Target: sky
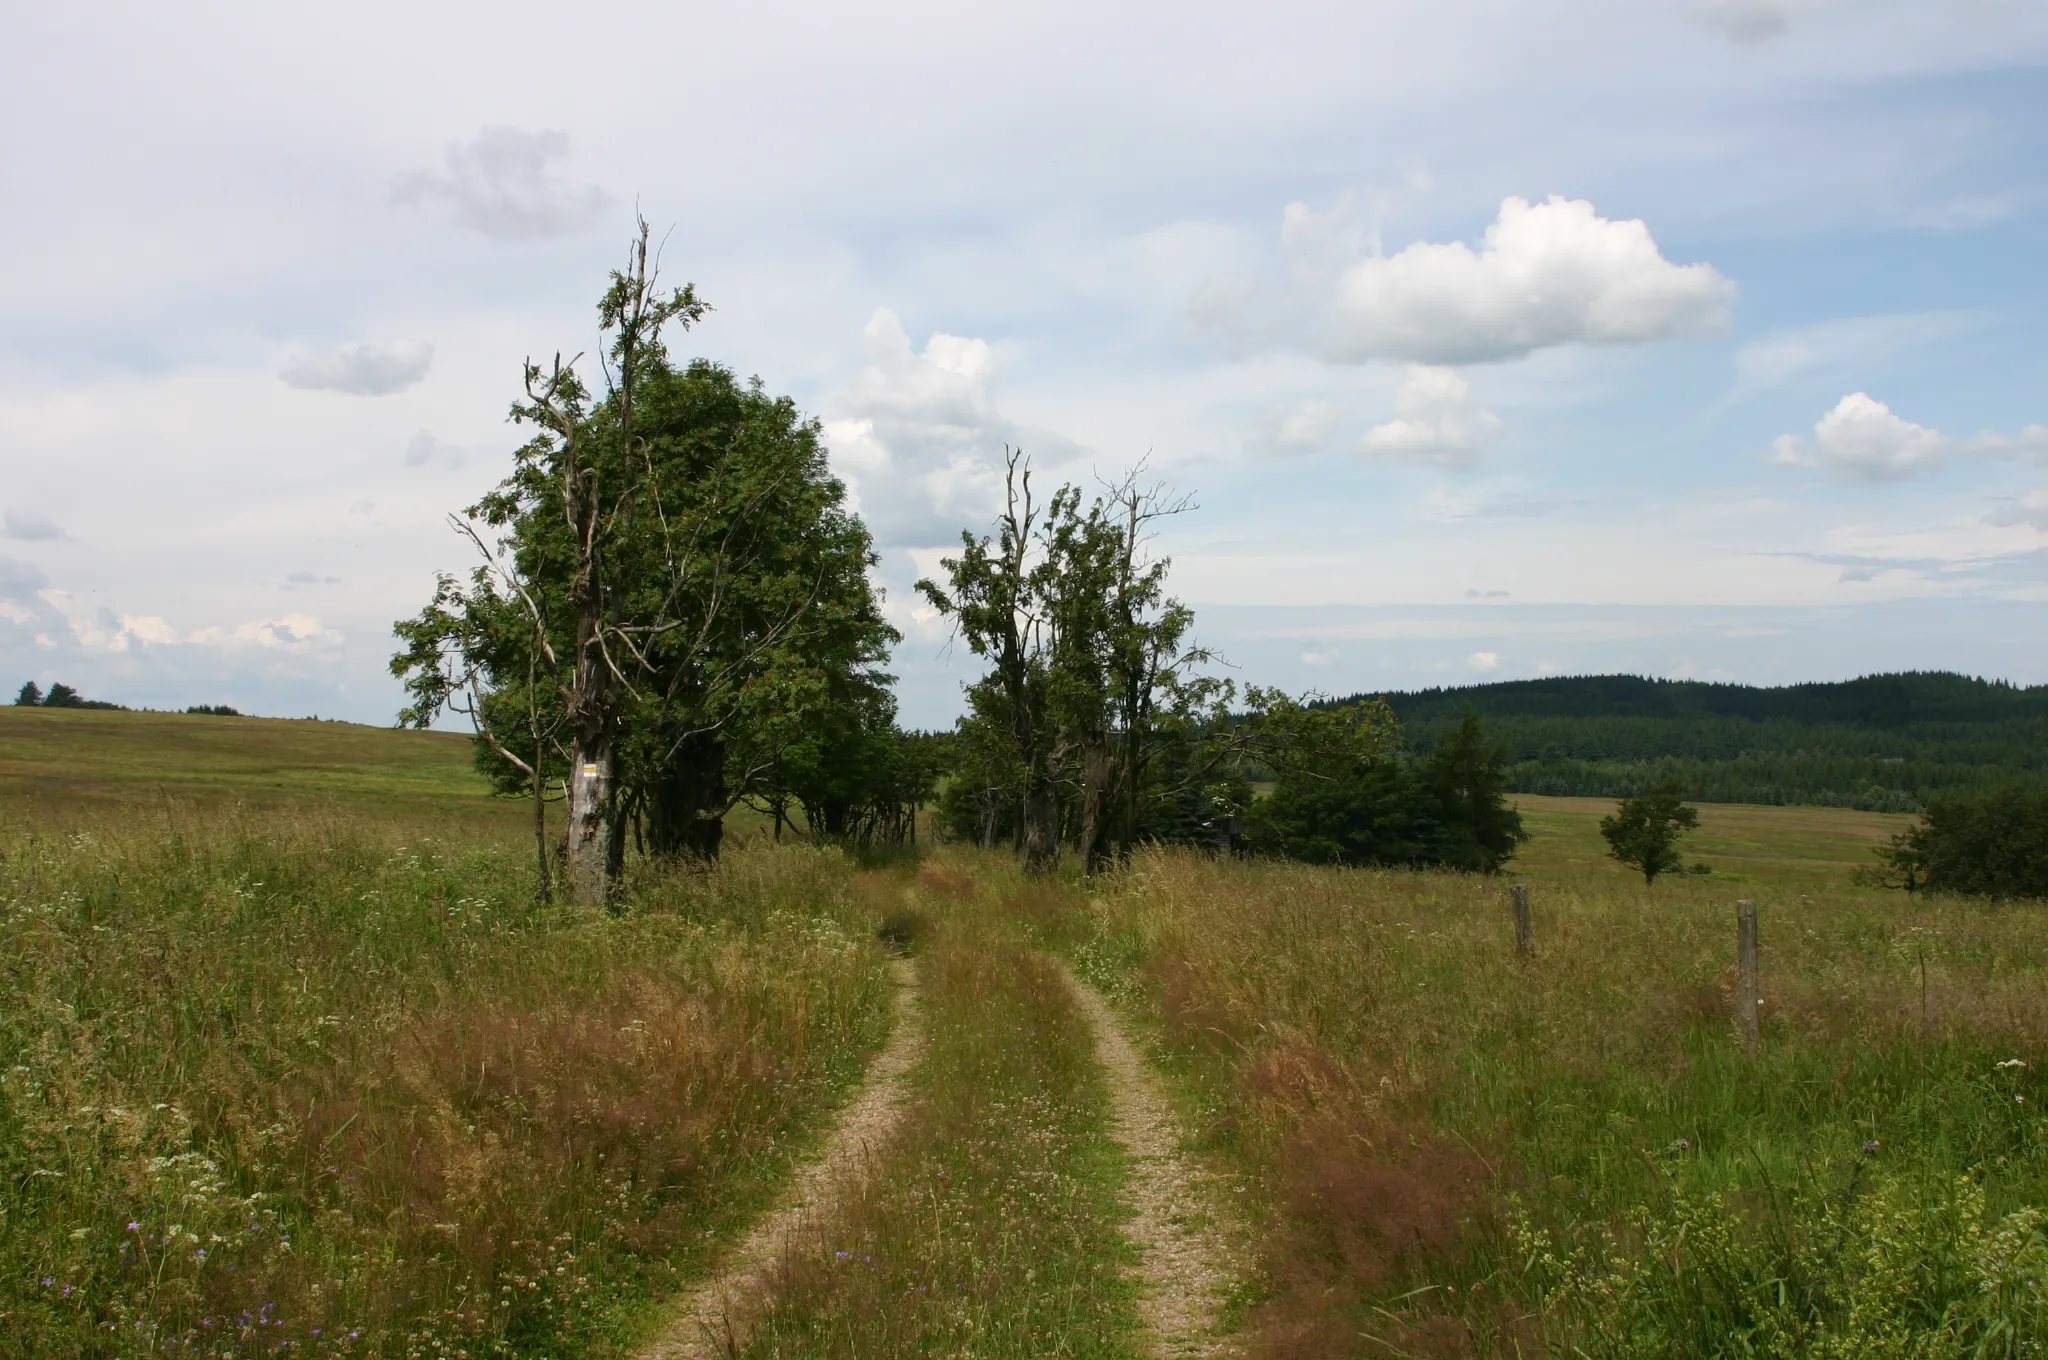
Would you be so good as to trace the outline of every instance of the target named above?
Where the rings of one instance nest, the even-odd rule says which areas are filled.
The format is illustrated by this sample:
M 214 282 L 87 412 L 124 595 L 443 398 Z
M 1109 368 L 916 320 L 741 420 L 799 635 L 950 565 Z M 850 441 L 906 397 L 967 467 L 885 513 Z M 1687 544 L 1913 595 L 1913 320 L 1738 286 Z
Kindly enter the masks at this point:
M 2033 0 L 1474 0 L 1217 3 L 529 4 L 87 4 L 10 8 L 0 85 L 0 683 L 61 681 L 119 703 L 393 721 L 392 629 L 473 552 L 447 522 L 508 471 L 521 361 L 594 349 L 595 301 L 643 213 L 672 282 L 691 281 L 716 310 L 672 347 L 759 377 L 822 421 L 835 469 L 876 536 L 906 723 L 949 723 L 973 663 L 910 586 L 993 511 L 1003 447 L 1022 446 L 1043 483 L 1142 477 L 1192 499 L 1153 546 L 1239 681 L 1337 694 L 1599 671 L 1779 684 L 1918 667 L 2048 683 L 2048 8 Z

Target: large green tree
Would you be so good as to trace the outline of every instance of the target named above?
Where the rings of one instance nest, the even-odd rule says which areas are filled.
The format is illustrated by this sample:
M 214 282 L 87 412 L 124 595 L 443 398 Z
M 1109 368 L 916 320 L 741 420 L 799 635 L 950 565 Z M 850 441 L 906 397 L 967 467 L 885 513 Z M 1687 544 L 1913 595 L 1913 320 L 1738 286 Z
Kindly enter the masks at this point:
M 1005 504 L 992 534 L 978 538 L 964 530 L 960 555 L 941 560 L 947 581 L 921 578 L 915 586 L 936 611 L 951 618 L 972 652 L 990 663 L 989 673 L 968 687 L 969 707 L 991 756 L 991 766 L 1004 770 L 1009 786 L 997 796 L 1014 805 L 1015 842 L 1028 873 L 1050 872 L 1059 859 L 1061 822 L 1054 772 L 1063 736 L 1053 710 L 1053 658 L 1060 649 L 1059 561 L 1048 553 L 1078 494 L 1063 487 L 1048 506 L 1035 499 L 1029 467 L 1020 451 L 1006 451 Z
M 544 789 L 566 785 L 565 873 L 572 901 L 604 902 L 630 830 L 658 853 L 716 854 L 725 812 L 765 781 L 814 720 L 854 690 L 887 684 L 879 669 L 893 640 L 867 573 L 876 562 L 868 535 L 828 471 L 818 426 L 791 403 L 707 360 L 676 366 L 661 339 L 664 326 L 691 323 L 705 310 L 690 289 L 661 293 L 648 262 L 644 223 L 627 270 L 616 273 L 599 309 L 606 336 L 604 396 L 594 399 L 569 362 L 527 367 L 527 397 L 512 414 L 536 429 L 505 481 L 456 522 L 484 557 L 466 579 L 444 577 L 423 613 L 396 626 L 405 648 L 392 661 L 412 697 L 401 719 L 421 726 L 453 708 L 477 725 L 481 760 L 503 789 L 526 789 L 536 800 L 536 838 L 546 851 Z
M 1147 813 L 1185 797 L 1211 771 L 1187 749 L 1203 724 L 1219 716 L 1230 686 L 1197 670 L 1211 655 L 1188 641 L 1193 612 L 1164 594 L 1169 560 L 1148 555 L 1152 523 L 1187 506 L 1139 486 L 1135 475 L 1088 503 L 1078 487 L 1063 485 L 1042 505 L 1033 494 L 1030 471 L 1020 452 L 1006 455 L 1006 507 L 989 536 L 963 533 L 961 554 L 942 560 L 946 581 L 920 580 L 917 587 L 935 609 L 952 618 L 972 651 L 989 661 L 989 672 L 971 684 L 945 811 L 953 831 L 986 844 L 1008 834 L 1032 873 L 1045 872 L 1057 862 L 1062 844 L 1071 839 L 1091 872 L 1150 832 Z

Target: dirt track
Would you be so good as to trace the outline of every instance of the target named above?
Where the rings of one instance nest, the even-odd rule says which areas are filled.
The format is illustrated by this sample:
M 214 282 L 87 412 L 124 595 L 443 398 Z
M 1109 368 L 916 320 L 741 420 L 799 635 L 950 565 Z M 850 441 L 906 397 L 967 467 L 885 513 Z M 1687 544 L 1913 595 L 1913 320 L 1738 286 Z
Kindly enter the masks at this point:
M 1184 1134 L 1157 1075 L 1131 1042 L 1101 994 L 1068 971 L 1077 1005 L 1091 1026 L 1112 1098 L 1112 1132 L 1132 1160 L 1126 1199 L 1133 1214 L 1124 1231 L 1141 1252 L 1139 1307 L 1145 1330 L 1140 1342 L 1148 1354 L 1159 1357 L 1222 1357 L 1236 1354 L 1236 1346 L 1219 1332 L 1222 1310 L 1240 1274 L 1241 1234 L 1230 1231 L 1227 1189 L 1181 1150 Z
M 915 967 L 906 959 L 895 959 L 889 964 L 895 991 L 893 1032 L 887 1044 L 870 1065 L 859 1097 L 840 1117 L 819 1157 L 800 1170 L 782 1204 L 758 1222 L 722 1261 L 715 1276 L 686 1295 L 662 1336 L 639 1353 L 639 1360 L 712 1360 L 738 1353 L 750 1323 L 765 1302 L 770 1274 L 805 1226 L 829 1215 L 838 1192 L 861 1175 L 909 1108 L 906 1078 L 923 1052 L 926 1038 Z

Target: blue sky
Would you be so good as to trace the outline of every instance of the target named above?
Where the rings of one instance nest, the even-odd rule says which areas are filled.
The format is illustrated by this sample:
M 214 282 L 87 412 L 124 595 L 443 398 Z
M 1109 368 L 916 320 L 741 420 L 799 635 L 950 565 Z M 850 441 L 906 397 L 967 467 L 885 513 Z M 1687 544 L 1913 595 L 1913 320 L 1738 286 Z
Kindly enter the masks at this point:
M 1023 443 L 1046 478 L 1116 477 L 1138 462 L 1200 503 L 1165 532 L 1177 589 L 1244 680 L 1337 692 L 1607 669 L 1776 683 L 1923 666 L 2048 682 L 2048 10 L 2011 0 L 1590 0 L 1586 3 L 618 6 L 381 4 L 311 14 L 247 4 L 49 6 L 14 22 L 0 79 L 0 673 L 145 705 L 227 702 L 259 712 L 391 719 L 390 630 L 465 553 L 443 520 L 500 476 L 515 438 L 503 419 L 524 356 L 588 347 L 594 298 L 639 209 L 670 233 L 665 260 L 718 308 L 685 347 L 757 374 L 825 421 L 834 458 L 881 542 L 907 720 L 947 721 L 964 664 L 907 588 L 963 527 L 984 523 L 1003 442 Z

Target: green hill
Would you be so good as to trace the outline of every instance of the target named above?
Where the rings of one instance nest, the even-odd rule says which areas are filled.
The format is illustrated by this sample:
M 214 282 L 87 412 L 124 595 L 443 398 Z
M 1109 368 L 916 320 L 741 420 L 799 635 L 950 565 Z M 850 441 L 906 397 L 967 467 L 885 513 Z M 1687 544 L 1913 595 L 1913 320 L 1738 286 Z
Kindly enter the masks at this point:
M 0 708 L 0 807 L 11 820 L 46 821 L 89 808 L 114 809 L 171 798 L 179 802 L 301 803 L 341 799 L 356 808 L 520 815 L 514 801 L 493 799 L 472 761 L 470 738 L 456 733 L 406 731 L 327 721 L 8 706 Z
M 1622 676 L 1558 677 L 1385 694 L 1418 750 L 1431 749 L 1442 730 L 1468 708 L 1484 716 L 1491 738 L 1509 749 L 1514 787 L 1521 792 L 1569 796 L 1631 796 L 1664 774 L 1676 775 L 1690 798 L 1721 802 L 1821 804 L 1884 811 L 1917 811 L 1933 792 L 2048 776 L 2048 685 L 2030 688 L 1943 672 L 1910 672 L 1773 688 Z

